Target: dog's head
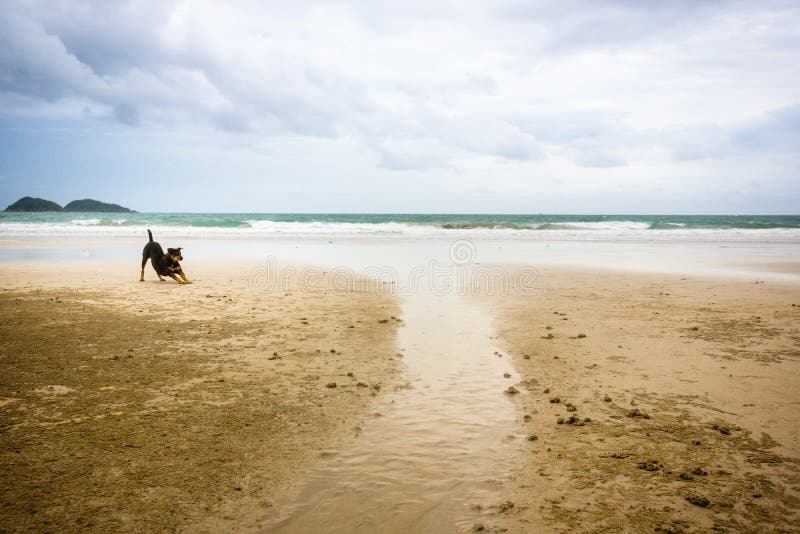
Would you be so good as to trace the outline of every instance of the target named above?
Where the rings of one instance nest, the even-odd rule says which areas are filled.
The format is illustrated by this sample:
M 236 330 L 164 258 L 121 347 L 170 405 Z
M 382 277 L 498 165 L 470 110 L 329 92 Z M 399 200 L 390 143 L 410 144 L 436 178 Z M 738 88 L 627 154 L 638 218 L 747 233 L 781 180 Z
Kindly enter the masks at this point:
M 167 248 L 167 254 L 171 260 L 170 263 L 175 264 L 183 259 L 182 252 L 181 254 L 182 246 L 177 248 Z

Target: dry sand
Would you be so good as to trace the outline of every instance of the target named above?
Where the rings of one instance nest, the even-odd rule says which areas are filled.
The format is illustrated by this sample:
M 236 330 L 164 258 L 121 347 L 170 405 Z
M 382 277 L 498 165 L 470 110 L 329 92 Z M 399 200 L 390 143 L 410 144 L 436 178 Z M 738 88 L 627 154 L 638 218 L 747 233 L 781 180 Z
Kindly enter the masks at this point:
M 368 285 L 346 294 L 297 291 L 296 277 L 288 291 L 259 296 L 247 288 L 247 268 L 238 264 L 235 272 L 214 264 L 187 273 L 195 284 L 180 286 L 172 281 L 159 283 L 148 266 L 146 283 L 138 283 L 138 271 L 127 263 L 66 263 L 2 264 L 0 272 L 0 531 L 55 530 L 134 531 L 175 530 L 198 524 L 212 530 L 223 530 L 236 523 L 229 511 L 246 507 L 268 510 L 274 498 L 294 490 L 305 469 L 326 450 L 348 436 L 379 387 L 397 376 L 393 355 L 396 321 L 378 322 L 398 314 L 397 302 L 373 292 Z M 326 286 L 324 277 L 314 282 L 319 289 Z
M 672 276 L 640 275 L 551 269 L 539 272 L 541 289 L 535 297 L 494 297 L 486 303 L 496 311 L 498 339 L 513 356 L 515 365 L 522 378 L 516 398 L 529 457 L 516 480 L 506 490 L 513 505 L 486 528 L 505 527 L 514 532 L 797 532 L 800 517 L 800 288 L 796 285 Z

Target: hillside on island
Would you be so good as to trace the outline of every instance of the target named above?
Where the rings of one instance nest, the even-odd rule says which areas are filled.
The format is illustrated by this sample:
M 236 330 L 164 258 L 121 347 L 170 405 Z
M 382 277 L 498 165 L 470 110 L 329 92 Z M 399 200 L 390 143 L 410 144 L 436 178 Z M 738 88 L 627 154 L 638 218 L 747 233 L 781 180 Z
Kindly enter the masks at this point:
M 62 208 L 59 204 L 49 200 L 27 196 L 15 202 L 6 208 L 5 212 L 106 212 L 133 213 L 134 210 L 112 203 L 107 203 L 91 199 L 74 200 L 70 202 Z
M 73 212 L 120 212 L 129 213 L 133 211 L 128 208 L 112 203 L 106 203 L 91 199 L 84 199 L 80 200 L 73 200 L 63 207 L 64 211 Z
M 63 211 L 63 208 L 55 202 L 35 197 L 25 196 L 7 207 L 5 211 L 10 212 L 36 212 L 59 211 Z

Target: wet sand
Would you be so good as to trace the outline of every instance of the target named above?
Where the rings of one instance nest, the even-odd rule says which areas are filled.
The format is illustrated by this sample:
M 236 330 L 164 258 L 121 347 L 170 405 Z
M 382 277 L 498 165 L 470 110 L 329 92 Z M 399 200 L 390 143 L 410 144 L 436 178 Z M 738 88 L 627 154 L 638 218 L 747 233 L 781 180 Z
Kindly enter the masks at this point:
M 377 400 L 370 418 L 359 429 L 358 438 L 334 451 L 309 476 L 302 494 L 277 505 L 284 513 L 270 523 L 274 532 L 421 532 L 470 531 L 475 523 L 495 515 L 501 488 L 509 481 L 519 460 L 518 447 L 510 433 L 515 427 L 515 410 L 509 396 L 501 393 L 518 379 L 509 358 L 500 357 L 492 335 L 491 317 L 483 307 L 459 296 L 435 296 L 422 289 L 404 299 L 402 307 L 404 322 L 399 332 L 397 357 L 402 363 L 402 378 L 391 393 Z
M 498 334 L 523 379 L 517 386 L 528 394 L 516 397 L 522 429 L 533 440 L 524 442 L 527 454 L 517 479 L 505 490 L 515 506 L 491 524 L 514 531 L 573 532 L 662 531 L 796 532 L 800 511 L 800 288 L 797 284 L 675 275 L 650 275 L 552 268 L 539 270 L 542 289 L 535 297 L 508 296 L 483 301 L 494 310 Z

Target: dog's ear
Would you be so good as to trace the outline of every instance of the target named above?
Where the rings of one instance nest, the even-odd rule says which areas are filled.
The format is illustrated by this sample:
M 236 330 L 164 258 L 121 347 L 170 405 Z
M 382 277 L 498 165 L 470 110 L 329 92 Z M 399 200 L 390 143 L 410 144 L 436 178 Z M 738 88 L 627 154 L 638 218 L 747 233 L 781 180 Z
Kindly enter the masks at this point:
M 178 251 L 176 252 L 180 254 L 182 250 L 182 247 L 179 247 L 174 250 Z
M 176 249 L 172 248 L 168 248 L 167 250 L 169 254 L 173 254 L 173 256 L 176 252 Z

